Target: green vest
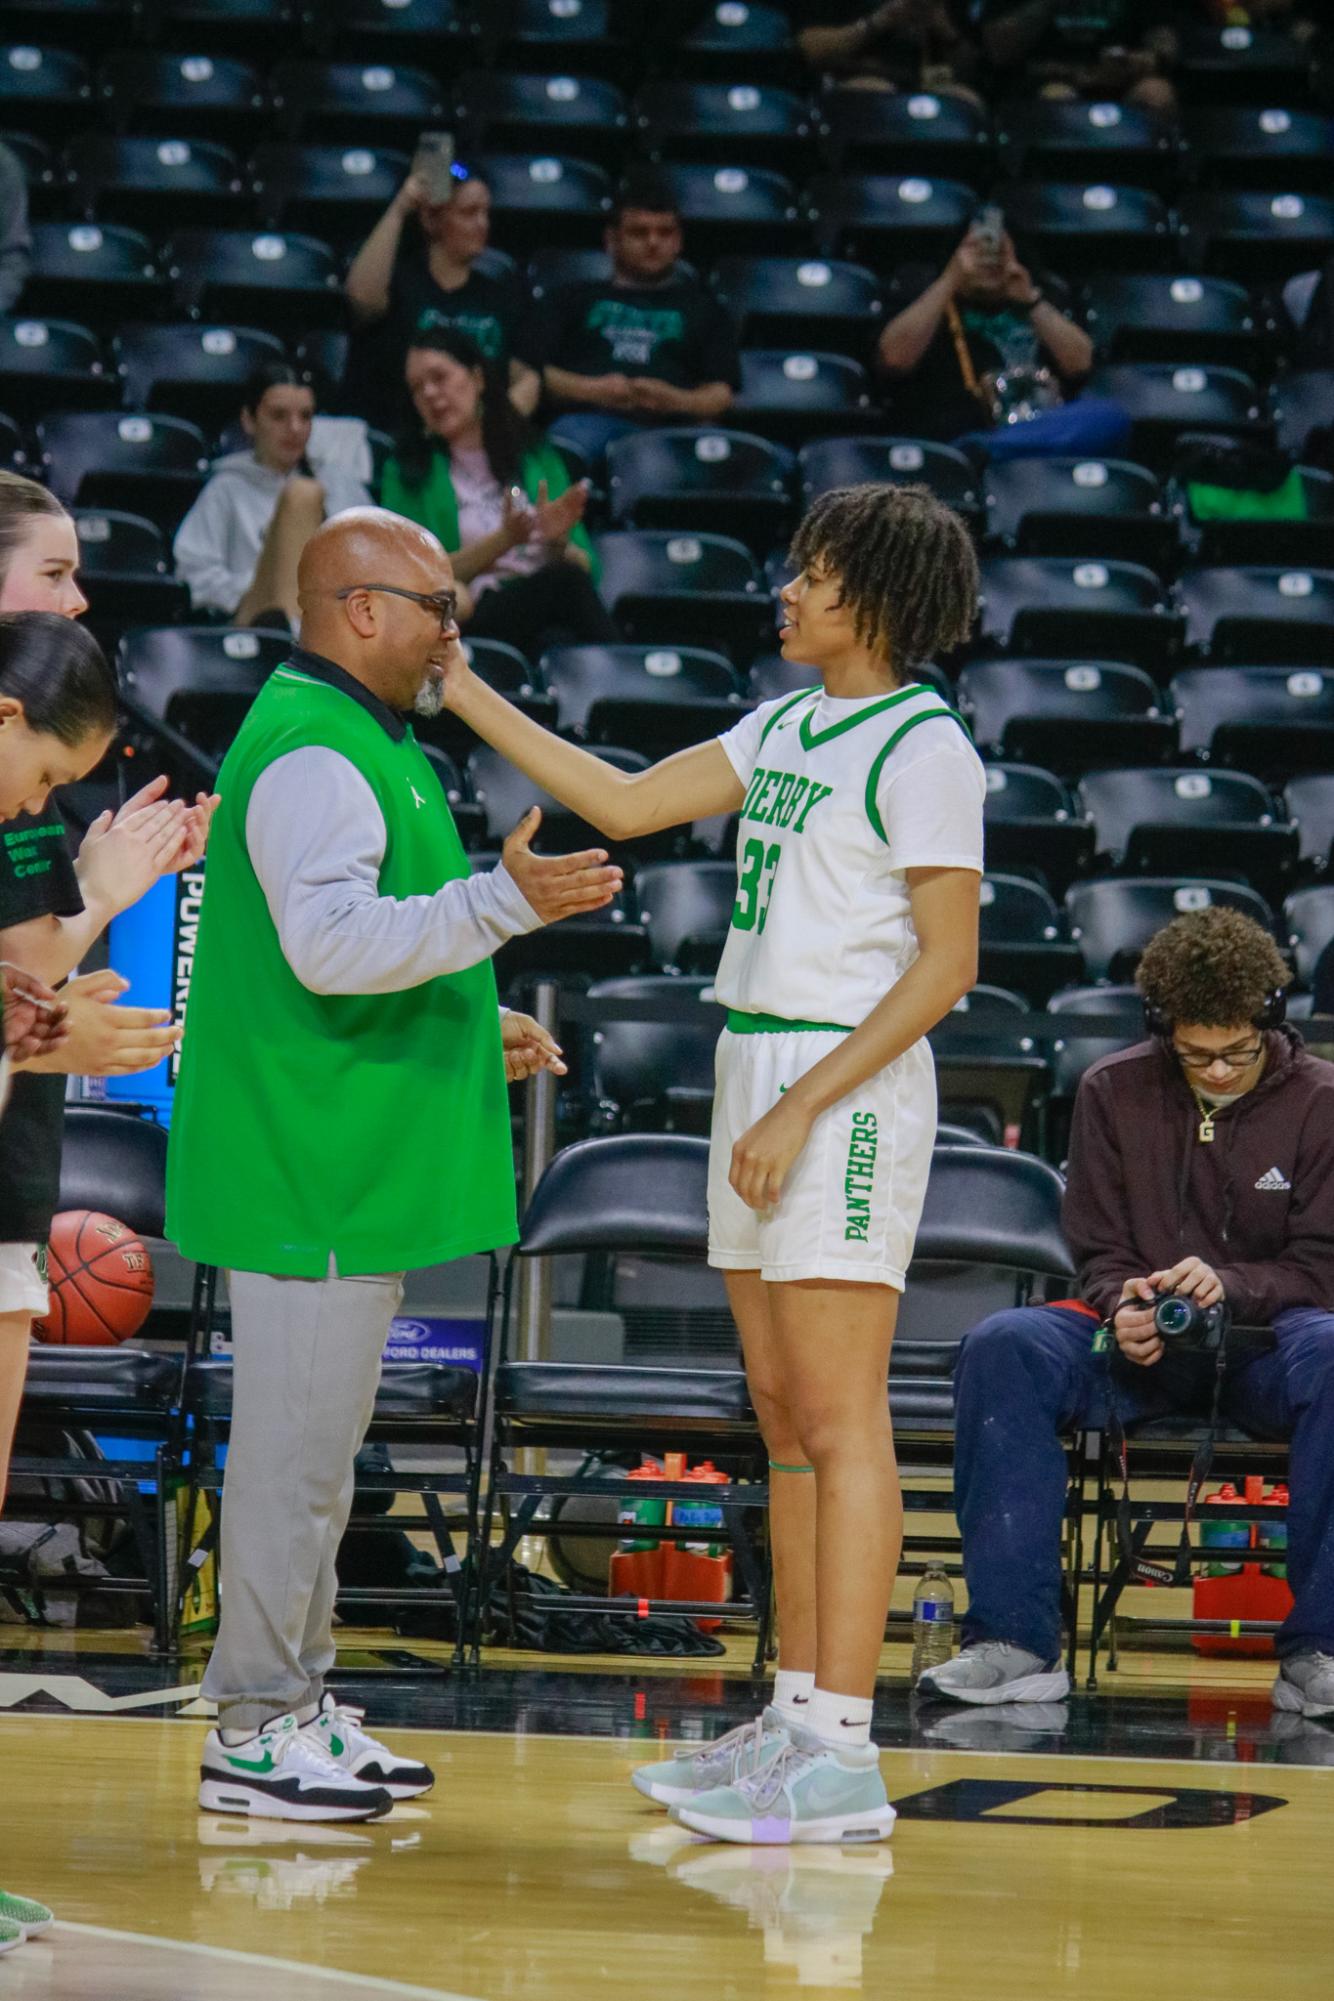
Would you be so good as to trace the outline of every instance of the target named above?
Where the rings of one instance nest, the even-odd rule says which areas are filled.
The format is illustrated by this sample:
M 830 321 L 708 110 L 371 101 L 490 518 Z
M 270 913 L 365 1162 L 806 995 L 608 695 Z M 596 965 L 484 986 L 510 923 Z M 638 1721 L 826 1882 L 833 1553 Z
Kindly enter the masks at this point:
M 388 458 L 381 477 L 380 500 L 383 506 L 435 532 L 447 552 L 454 554 L 461 545 L 457 501 L 447 449 L 438 448 L 432 453 L 426 480 L 419 486 L 408 485 L 396 455 Z M 554 447 L 542 441 L 523 457 L 520 478 L 527 498 L 536 503 L 540 483 L 546 481 L 548 498 L 554 500 L 567 491 L 571 481 L 565 462 Z M 591 580 L 597 583 L 601 568 L 585 527 L 579 522 L 571 532 L 570 541 L 589 559 Z M 514 580 L 507 572 L 501 583 Z
M 168 1232 L 187 1258 L 262 1273 L 323 1278 L 332 1252 L 340 1276 L 417 1269 L 516 1240 L 514 1169 L 495 977 L 489 961 L 396 993 L 325 996 L 305 988 L 287 963 L 245 843 L 245 822 L 252 789 L 266 766 L 296 748 L 322 745 L 349 759 L 375 792 L 388 832 L 378 891 L 394 899 L 430 894 L 470 870 L 442 788 L 409 729 L 398 743 L 357 700 L 286 665 L 276 670 L 256 699 L 221 769 L 173 1119 L 168 1174 Z

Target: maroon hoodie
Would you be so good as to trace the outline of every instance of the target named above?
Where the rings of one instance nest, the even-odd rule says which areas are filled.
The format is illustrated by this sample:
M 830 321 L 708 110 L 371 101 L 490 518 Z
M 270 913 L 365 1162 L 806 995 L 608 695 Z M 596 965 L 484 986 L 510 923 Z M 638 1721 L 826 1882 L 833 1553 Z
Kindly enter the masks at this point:
M 1309 1054 L 1295 1030 L 1287 1027 L 1266 1034 L 1267 1064 L 1258 1084 L 1234 1105 L 1215 1110 L 1213 1143 L 1199 1141 L 1200 1112 L 1178 1063 L 1156 1039 L 1099 1060 L 1082 1078 L 1075 1105 L 1063 1216 L 1065 1233 L 1079 1272 L 1079 1296 L 1105 1318 L 1116 1307 L 1125 1281 L 1171 1266 L 1195 1255 L 1217 1270 L 1238 1324 L 1264 1326 L 1287 1307 L 1312 1306 L 1334 1311 L 1334 1065 Z

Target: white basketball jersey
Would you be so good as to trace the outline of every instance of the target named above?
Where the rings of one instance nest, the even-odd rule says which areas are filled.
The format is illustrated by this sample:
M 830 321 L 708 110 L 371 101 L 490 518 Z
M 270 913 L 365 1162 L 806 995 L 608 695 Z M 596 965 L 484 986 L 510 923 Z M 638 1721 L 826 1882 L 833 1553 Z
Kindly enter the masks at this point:
M 817 687 L 762 706 L 719 740 L 746 790 L 737 832 L 738 895 L 715 986 L 719 1001 L 738 1011 L 852 1028 L 858 1025 L 918 957 L 905 871 L 925 866 L 983 870 L 984 769 L 961 722 L 932 688 L 913 683 L 884 698 L 833 699 Z

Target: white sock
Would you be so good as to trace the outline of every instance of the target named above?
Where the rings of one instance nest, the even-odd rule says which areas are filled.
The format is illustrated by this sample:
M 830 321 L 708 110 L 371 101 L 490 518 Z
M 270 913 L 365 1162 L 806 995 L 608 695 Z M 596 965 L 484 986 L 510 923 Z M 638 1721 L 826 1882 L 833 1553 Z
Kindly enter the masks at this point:
M 805 1714 L 805 1725 L 825 1742 L 839 1748 L 865 1747 L 869 1744 L 873 1701 L 869 1698 L 855 1698 L 815 1687 Z
M 815 1684 L 814 1673 L 780 1668 L 775 1673 L 772 1706 L 789 1722 L 805 1724 L 809 1717 L 809 1706 Z
M 255 1738 L 278 1723 L 287 1712 L 282 1712 L 270 1718 L 260 1725 L 250 1728 L 221 1728 L 219 1734 L 224 1747 L 233 1748 Z
M 303 1728 L 314 1722 L 320 1713 L 321 1706 L 320 1702 L 312 1702 L 294 1711 L 298 1727 Z

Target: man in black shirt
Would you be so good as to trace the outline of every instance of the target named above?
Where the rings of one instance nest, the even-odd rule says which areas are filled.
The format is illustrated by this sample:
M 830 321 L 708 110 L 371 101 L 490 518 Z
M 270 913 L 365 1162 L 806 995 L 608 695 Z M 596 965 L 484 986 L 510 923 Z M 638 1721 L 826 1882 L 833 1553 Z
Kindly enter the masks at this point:
M 1055 378 L 1053 389 L 1066 393 L 1091 369 L 1093 343 L 1049 294 L 1062 292 L 1058 281 L 1045 274 L 1036 279 L 1020 261 L 1006 232 L 994 251 L 975 223 L 938 276 L 921 266 L 904 267 L 894 288 L 909 301 L 887 324 L 879 339 L 878 361 L 892 385 L 905 427 L 916 435 L 945 440 L 990 427 L 996 420 L 994 378 L 1006 371 L 1045 369 Z
M 623 182 L 604 242 L 613 267 L 610 279 L 563 287 L 543 302 L 538 337 L 529 344 L 540 352 L 546 391 L 563 409 L 550 435 L 596 460 L 614 439 L 651 424 L 699 424 L 724 419 L 740 381 L 736 334 L 729 317 L 698 279 L 678 269 L 682 250 L 681 220 L 670 192 L 656 176 L 645 174 Z

